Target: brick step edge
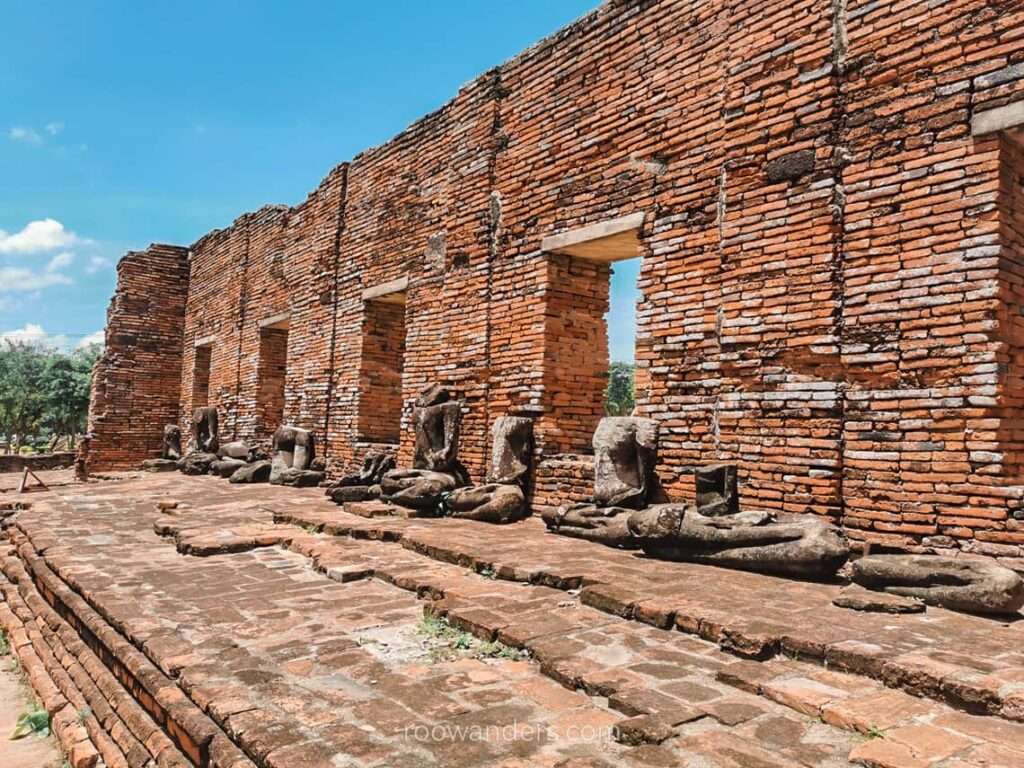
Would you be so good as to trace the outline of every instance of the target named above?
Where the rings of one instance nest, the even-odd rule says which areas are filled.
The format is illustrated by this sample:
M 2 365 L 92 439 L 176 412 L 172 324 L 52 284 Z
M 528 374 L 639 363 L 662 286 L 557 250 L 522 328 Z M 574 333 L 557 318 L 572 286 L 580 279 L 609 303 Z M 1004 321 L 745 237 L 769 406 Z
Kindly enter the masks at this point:
M 276 524 L 286 524 L 335 536 L 398 543 L 404 548 L 439 562 L 455 565 L 475 572 L 492 574 L 495 578 L 540 585 L 568 591 L 580 589 L 581 602 L 596 609 L 668 631 L 674 630 L 698 636 L 739 657 L 763 661 L 778 654 L 879 681 L 890 688 L 903 690 L 915 696 L 932 699 L 969 713 L 993 716 L 1015 722 L 1024 722 L 1024 695 L 1018 693 L 1005 697 L 999 689 L 988 684 L 984 676 L 966 668 L 951 673 L 945 665 L 932 665 L 924 655 L 908 654 L 911 658 L 895 658 L 882 646 L 851 640 L 823 644 L 798 635 L 781 626 L 736 617 L 694 605 L 685 605 L 681 598 L 662 599 L 604 582 L 589 581 L 579 574 L 562 574 L 548 570 L 531 570 L 483 558 L 450 543 L 444 546 L 418 540 L 393 527 L 377 527 L 368 519 L 326 522 L 306 517 L 302 511 L 269 510 Z
M 26 680 L 50 718 L 51 729 L 68 764 L 73 768 L 95 768 L 104 764 L 110 768 L 128 765 L 118 747 L 102 736 L 95 717 L 91 715 L 83 717 L 84 698 L 79 691 L 58 675 L 53 661 L 53 675 L 37 652 L 40 631 L 20 617 L 17 605 L 12 605 L 11 592 L 15 589 L 5 577 L 0 576 L 0 591 L 4 600 L 0 603 L 0 627 L 8 639 L 10 651 L 16 659 Z
M 84 726 L 93 745 L 108 768 L 143 766 L 166 749 L 171 749 L 157 764 L 163 766 L 189 766 L 187 760 L 173 760 L 175 750 L 169 741 L 152 738 L 159 730 L 131 698 L 68 624 L 42 598 L 16 558 L 11 557 L 4 565 L 4 576 L 0 577 L 0 589 L 3 593 L 9 615 L 0 615 L 0 622 L 16 636 L 25 635 L 36 659 L 63 696 L 72 705 L 78 723 Z M 72 756 L 69 761 L 74 768 L 93 765 L 95 761 Z M 33 683 L 45 703 L 47 694 Z
M 16 556 L 4 560 L 4 572 L 8 578 L 13 574 L 18 578 L 17 566 L 22 567 L 21 581 L 31 584 L 40 596 L 102 663 L 120 688 L 182 756 L 183 762 L 166 764 L 207 768 L 256 768 L 256 764 L 209 715 L 204 712 L 144 653 L 123 637 L 94 607 L 53 572 L 22 531 L 9 528 L 8 534 L 15 546 Z M 165 748 L 160 754 L 169 754 Z

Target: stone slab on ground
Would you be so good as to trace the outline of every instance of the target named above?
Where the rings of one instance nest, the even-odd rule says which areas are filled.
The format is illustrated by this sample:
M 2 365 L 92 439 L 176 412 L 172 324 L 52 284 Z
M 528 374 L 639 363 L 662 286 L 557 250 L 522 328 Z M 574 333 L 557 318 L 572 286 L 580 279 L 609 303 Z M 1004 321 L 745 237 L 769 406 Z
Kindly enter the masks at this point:
M 339 752 L 369 764 L 465 765 L 558 763 L 571 757 L 590 765 L 675 765 L 695 757 L 747 764 L 772 754 L 770 765 L 843 765 L 860 748 L 870 760 L 882 746 L 863 747 L 865 733 L 890 752 L 984 766 L 986 750 L 1019 755 L 1024 727 L 994 717 L 974 717 L 885 686 L 883 682 L 757 651 L 777 644 L 816 642 L 821 628 L 796 621 L 797 607 L 769 616 L 754 603 L 791 586 L 793 597 L 861 622 L 853 626 L 891 640 L 890 625 L 902 625 L 904 662 L 889 669 L 895 683 L 943 698 L 943 686 L 959 685 L 958 697 L 990 709 L 994 684 L 1002 685 L 1000 707 L 1013 700 L 1013 668 L 1022 669 L 1020 643 L 989 660 L 950 651 L 950 643 L 924 653 L 936 641 L 921 616 L 862 615 L 830 606 L 838 586 L 798 583 L 698 566 L 656 563 L 578 542 L 550 552 L 553 538 L 528 526 L 504 526 L 508 540 L 499 540 L 486 524 L 452 521 L 370 520 L 345 514 L 315 490 L 240 488 L 213 478 L 152 477 L 53 493 L 17 517 L 18 530 L 47 563 L 161 668 L 176 674 L 181 690 L 263 765 L 322 765 Z M 481 642 L 497 640 L 529 650 L 533 661 L 502 658 L 419 659 L 416 632 L 424 608 Z M 401 739 L 409 726 L 489 728 L 509 722 L 542 725 L 550 740 L 527 744 L 522 732 L 476 744 Z M 839 662 L 879 658 L 879 678 L 892 657 L 867 651 L 867 642 L 836 632 L 825 649 Z M 180 553 L 203 542 L 236 542 L 196 557 Z M 188 514 L 161 515 L 157 501 L 181 500 Z M 743 661 L 718 646 L 742 650 L 767 661 Z M 960 625 L 945 622 L 948 611 L 928 609 L 943 629 Z M 977 619 L 991 632 L 1019 628 Z M 601 566 L 614 585 L 590 577 Z M 674 630 L 694 621 L 696 637 Z M 586 586 L 587 602 L 568 587 Z M 583 724 L 599 743 L 580 737 Z M 270 524 L 274 516 L 303 524 Z

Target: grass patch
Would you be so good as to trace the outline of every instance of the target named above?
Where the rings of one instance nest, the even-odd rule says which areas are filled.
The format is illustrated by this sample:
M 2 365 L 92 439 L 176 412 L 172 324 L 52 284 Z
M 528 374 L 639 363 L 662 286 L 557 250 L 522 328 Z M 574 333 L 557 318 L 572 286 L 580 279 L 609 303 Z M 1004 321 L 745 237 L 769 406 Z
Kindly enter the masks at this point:
M 0 656 L 5 656 L 9 655 L 11 651 L 10 644 L 6 634 L 7 633 L 0 629 Z
M 42 737 L 47 737 L 50 733 L 50 717 L 48 712 L 44 709 L 34 706 L 33 708 L 23 713 L 18 719 L 14 730 L 10 736 L 10 740 L 17 740 L 33 734 Z
M 496 641 L 492 642 L 481 641 L 470 633 L 452 626 L 447 619 L 426 615 L 418 624 L 416 630 L 417 634 L 427 637 L 435 645 L 431 650 L 431 655 L 436 661 L 449 660 L 464 656 L 476 658 L 500 658 L 514 660 L 522 659 L 528 656 L 527 652 L 516 649 Z

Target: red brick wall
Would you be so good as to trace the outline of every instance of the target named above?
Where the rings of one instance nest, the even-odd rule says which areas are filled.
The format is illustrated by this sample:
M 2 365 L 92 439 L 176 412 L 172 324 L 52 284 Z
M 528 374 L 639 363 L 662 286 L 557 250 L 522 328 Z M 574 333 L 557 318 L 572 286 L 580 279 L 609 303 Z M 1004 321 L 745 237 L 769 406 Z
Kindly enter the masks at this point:
M 608 4 L 464 87 L 451 102 L 384 144 L 335 169 L 301 206 L 263 208 L 193 245 L 180 391 L 190 394 L 195 342 L 213 338 L 210 389 L 228 439 L 256 434 L 259 323 L 290 312 L 284 420 L 324 434 L 331 472 L 353 465 L 366 449 L 363 374 L 364 290 L 407 277 L 400 462 L 411 459 L 410 402 L 426 383 L 439 380 L 464 402 L 462 456 L 474 479 L 483 476 L 492 419 L 509 412 L 537 416 L 538 453 L 583 452 L 600 411 L 607 330 L 596 319 L 607 304 L 607 267 L 542 253 L 543 237 L 642 212 L 637 411 L 660 421 L 660 478 L 672 498 L 691 498 L 693 466 L 718 461 L 737 462 L 744 505 L 829 516 L 855 537 L 897 546 L 1018 547 L 1023 486 L 1019 419 L 1022 286 L 1016 149 L 998 136 L 971 136 L 974 115 L 1024 98 L 1024 7 L 1008 0 L 834 0 L 619 1 Z
M 143 459 L 160 457 L 164 425 L 176 422 L 181 395 L 179 378 L 167 374 L 182 368 L 182 331 L 188 282 L 187 249 L 164 245 L 152 245 L 144 251 L 127 253 L 117 265 L 117 289 L 108 309 L 104 351 L 93 369 L 88 429 L 93 436 L 86 455 L 88 470 L 136 469 Z

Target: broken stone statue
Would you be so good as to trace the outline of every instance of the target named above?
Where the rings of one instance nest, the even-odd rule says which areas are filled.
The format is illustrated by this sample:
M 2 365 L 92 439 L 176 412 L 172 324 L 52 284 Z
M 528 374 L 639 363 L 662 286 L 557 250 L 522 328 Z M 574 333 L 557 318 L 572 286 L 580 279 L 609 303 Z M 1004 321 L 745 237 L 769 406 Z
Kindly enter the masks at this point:
M 218 459 L 210 464 L 210 473 L 225 478 L 229 478 L 239 469 L 249 463 L 252 452 L 248 444 L 243 441 L 235 441 L 222 444 L 217 451 Z
M 729 515 L 707 516 L 690 504 L 658 504 L 631 514 L 628 521 L 629 533 L 648 556 L 660 559 L 711 564 L 728 568 L 799 578 L 820 579 L 833 577 L 849 556 L 848 548 L 836 527 L 809 515 L 789 515 L 777 518 L 768 512 L 741 512 Z
M 401 506 L 424 511 L 439 511 L 442 495 L 466 484 L 466 474 L 457 457 L 461 411 L 461 403 L 451 400 L 448 391 L 436 384 L 429 387 L 417 398 L 413 414 L 415 433 L 415 449 L 412 469 L 395 469 L 386 473 L 381 481 L 382 499 Z
M 189 451 L 178 463 L 178 467 L 183 473 L 191 475 L 204 474 L 208 473 L 212 464 L 219 459 L 216 453 L 219 446 L 218 425 L 218 414 L 215 407 L 201 407 L 194 410 L 192 421 L 192 434 L 189 447 Z
M 395 458 L 393 454 L 381 451 L 370 451 L 364 458 L 361 472 L 344 476 L 337 481 L 334 485 L 327 489 L 326 493 L 335 503 L 358 502 L 379 498 L 381 491 L 380 485 L 385 474 L 395 468 Z
M 506 523 L 513 522 L 525 516 L 527 512 L 525 491 L 529 476 L 533 450 L 532 418 L 505 416 L 496 420 L 492 428 L 492 453 L 490 469 L 485 485 L 456 489 L 444 497 L 444 505 L 450 516 L 494 523 Z
M 323 479 L 325 473 L 309 468 L 313 465 L 315 450 L 313 433 L 297 427 L 281 426 L 275 431 L 272 444 L 273 454 L 269 479 L 270 484 L 304 487 L 318 485 Z
M 730 568 L 792 577 L 821 579 L 833 577 L 848 558 L 849 550 L 840 532 L 835 526 L 809 515 L 789 515 L 779 518 L 766 511 L 740 512 L 735 465 L 711 465 L 695 472 L 696 506 L 681 504 L 660 504 L 631 514 L 628 523 L 629 533 L 647 555 L 661 559 L 705 563 Z
M 216 407 L 202 407 L 194 410 L 192 424 L 192 439 L 190 447 L 190 452 L 216 453 L 219 447 L 218 413 Z
M 162 438 L 161 457 L 156 459 L 148 459 L 142 462 L 142 468 L 149 472 L 163 472 L 177 470 L 178 462 L 182 457 L 181 446 L 181 428 L 174 424 L 169 424 L 164 426 Z
M 181 458 L 182 454 L 181 441 L 181 428 L 176 424 L 169 424 L 164 426 L 161 458 L 175 461 Z
M 245 464 L 237 469 L 230 475 L 229 482 L 234 484 L 253 483 L 261 483 L 268 482 L 270 478 L 272 461 L 264 459 Z
M 986 560 L 926 555 L 869 555 L 852 562 L 851 577 L 856 584 L 871 590 L 920 599 L 928 604 L 968 613 L 1008 615 L 1018 613 L 1024 605 L 1024 580 L 1012 570 Z
M 636 543 L 629 532 L 627 521 L 632 511 L 644 507 L 655 481 L 654 472 L 657 456 L 658 423 L 651 419 L 632 417 L 604 417 L 600 422 L 593 436 L 595 478 L 593 503 L 568 506 L 543 513 L 543 519 L 549 529 L 562 535 L 596 541 L 615 547 L 635 547 Z

